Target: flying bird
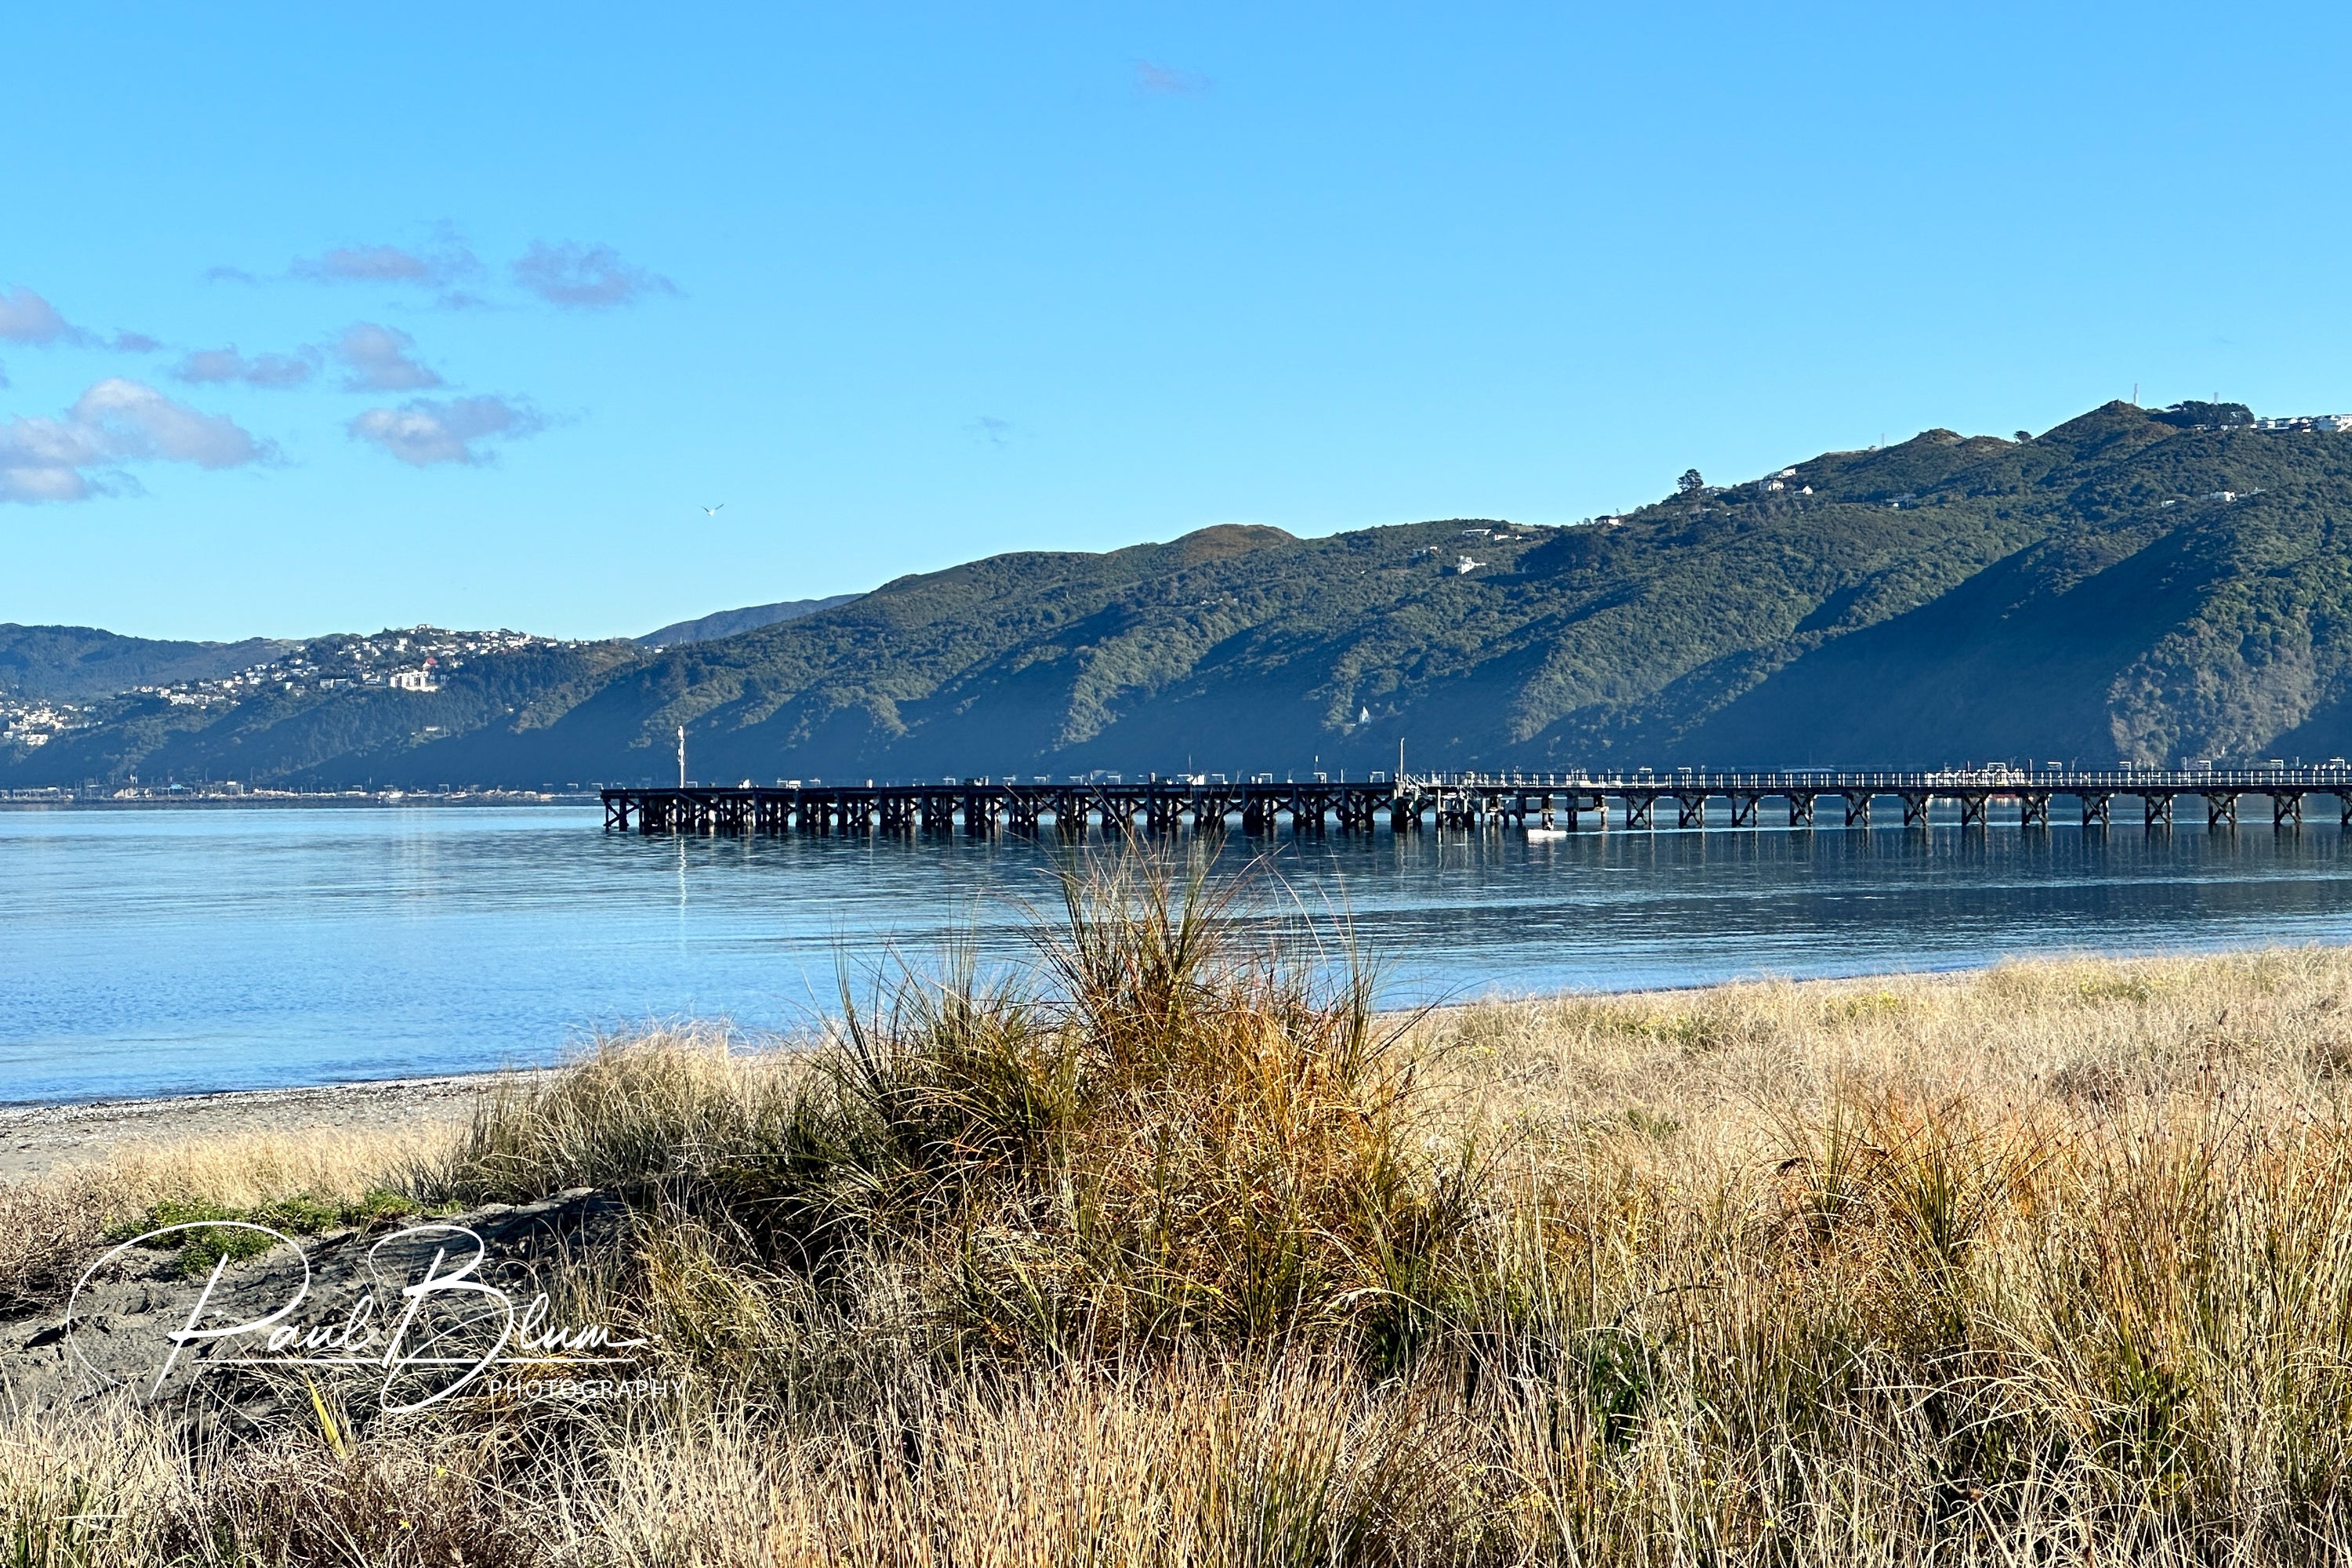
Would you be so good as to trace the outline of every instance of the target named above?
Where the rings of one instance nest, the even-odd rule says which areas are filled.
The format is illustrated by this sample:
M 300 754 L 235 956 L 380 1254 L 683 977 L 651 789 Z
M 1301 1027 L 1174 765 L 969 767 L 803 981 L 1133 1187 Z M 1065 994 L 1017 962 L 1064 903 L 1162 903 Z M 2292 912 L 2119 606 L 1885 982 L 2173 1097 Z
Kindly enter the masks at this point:
M 716 506 L 703 507 L 702 509 L 708 516 L 715 516 L 718 510 L 722 510 L 726 503 L 722 502 Z

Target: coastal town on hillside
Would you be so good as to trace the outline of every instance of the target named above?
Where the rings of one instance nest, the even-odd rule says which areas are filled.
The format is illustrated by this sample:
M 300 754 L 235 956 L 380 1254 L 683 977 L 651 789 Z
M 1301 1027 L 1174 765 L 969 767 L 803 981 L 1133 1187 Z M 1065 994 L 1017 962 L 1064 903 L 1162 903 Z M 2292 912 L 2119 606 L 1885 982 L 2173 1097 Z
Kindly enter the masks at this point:
M 445 676 L 472 658 L 536 647 L 563 647 L 561 640 L 506 630 L 466 632 L 420 626 L 404 630 L 388 630 L 372 635 L 336 635 L 299 644 L 283 656 L 223 677 L 133 688 L 125 695 L 150 695 L 178 706 L 238 700 L 271 687 L 291 690 L 371 687 L 421 692 L 437 690 Z
M 126 688 L 117 698 L 157 700 L 174 707 L 229 706 L 271 689 L 291 692 L 366 687 L 420 693 L 437 691 L 446 677 L 473 658 L 566 645 L 560 640 L 509 630 L 457 631 L 422 625 L 369 635 L 338 634 L 298 644 L 278 657 L 222 676 Z M 100 721 L 98 704 L 24 696 L 0 690 L 0 746 L 28 750 Z

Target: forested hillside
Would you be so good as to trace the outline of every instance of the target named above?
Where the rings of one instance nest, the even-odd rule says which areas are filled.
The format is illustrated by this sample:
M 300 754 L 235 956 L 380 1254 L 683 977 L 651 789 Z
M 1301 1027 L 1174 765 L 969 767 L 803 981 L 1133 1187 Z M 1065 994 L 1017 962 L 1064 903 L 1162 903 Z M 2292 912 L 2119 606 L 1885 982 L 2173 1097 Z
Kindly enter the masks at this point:
M 27 699 L 74 701 L 106 697 L 137 686 L 224 676 L 274 657 L 290 645 L 260 637 L 230 643 L 151 640 L 85 627 L 0 624 L 0 693 Z
M 664 626 L 633 639 L 640 644 L 656 647 L 688 642 L 716 639 L 761 628 L 846 603 L 856 595 L 841 595 L 814 599 L 795 600 L 717 612 Z
M 1272 529 L 1225 527 L 1102 554 L 1017 552 L 898 580 L 847 603 L 740 635 L 654 650 L 617 642 L 477 660 L 442 692 L 289 692 L 226 714 L 129 704 L 7 763 L 6 783 L 66 782 L 135 770 L 309 783 L 579 783 L 663 777 L 684 722 L 697 775 L 708 779 L 1336 768 L 1426 766 L 1917 763 L 2022 757 L 2101 761 L 2352 752 L 2352 435 L 2252 429 L 2237 409 L 2151 413 L 2118 402 L 2024 441 L 1933 430 L 1886 449 L 1827 454 L 1725 489 L 1698 485 L 1620 518 L 1555 529 L 1455 519 L 1301 540 Z

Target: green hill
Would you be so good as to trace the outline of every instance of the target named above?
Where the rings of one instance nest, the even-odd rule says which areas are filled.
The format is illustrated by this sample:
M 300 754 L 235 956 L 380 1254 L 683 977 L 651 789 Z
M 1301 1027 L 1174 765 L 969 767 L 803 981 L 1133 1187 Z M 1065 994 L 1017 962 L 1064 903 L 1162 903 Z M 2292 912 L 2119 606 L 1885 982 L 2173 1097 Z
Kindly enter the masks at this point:
M 1300 540 L 1273 529 L 1225 527 L 1103 554 L 1017 552 L 898 580 L 850 602 L 734 637 L 651 650 L 618 642 L 470 660 L 443 691 L 283 694 L 225 713 L 128 709 L 8 763 L 5 783 L 61 782 L 130 769 L 219 776 L 233 752 L 240 777 L 319 783 L 562 783 L 666 777 L 679 722 L 701 779 L 1282 769 L 1391 767 L 1402 740 L 1410 765 L 1922 763 L 1988 759 L 2152 760 L 2352 753 L 2352 435 L 2252 429 L 2236 413 L 2158 413 L 2114 403 L 2027 441 L 1930 431 L 1886 449 L 1827 454 L 1732 488 L 1695 488 L 1613 521 L 1543 530 L 1456 519 Z
M 163 641 L 127 637 L 94 628 L 56 626 L 26 626 L 0 623 L 0 694 L 32 700 L 79 701 L 111 695 L 141 685 L 160 684 L 226 675 L 279 656 L 290 644 L 259 637 L 235 643 Z
M 711 640 L 751 631 L 837 605 L 857 596 L 846 594 L 814 599 L 796 600 L 722 611 L 672 624 L 635 638 L 638 644 L 657 647 L 696 641 Z

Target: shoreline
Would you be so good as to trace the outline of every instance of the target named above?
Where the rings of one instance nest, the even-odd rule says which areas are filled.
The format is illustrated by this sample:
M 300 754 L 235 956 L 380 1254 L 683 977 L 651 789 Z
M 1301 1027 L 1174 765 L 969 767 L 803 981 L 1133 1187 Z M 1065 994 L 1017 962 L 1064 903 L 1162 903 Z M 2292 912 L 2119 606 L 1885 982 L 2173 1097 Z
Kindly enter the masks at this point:
M 549 1069 L 502 1069 L 461 1075 L 373 1080 L 341 1084 L 219 1090 L 140 1099 L 0 1104 L 0 1181 L 41 1175 L 129 1143 L 273 1133 L 293 1129 L 381 1131 L 429 1121 L 455 1121 L 468 1114 L 491 1085 L 505 1079 L 533 1076 Z
M 217 1089 L 124 1099 L 0 1102 L 0 1182 L 41 1175 L 123 1144 L 324 1129 L 371 1131 L 461 1119 L 499 1081 L 541 1078 L 562 1069 L 551 1065 L 492 1068 L 465 1073 L 281 1087 Z M 1824 989 L 1866 986 L 1901 980 L 1958 984 L 2008 964 L 2091 963 L 2118 964 L 2192 961 L 2268 952 L 2344 948 L 2346 943 L 2315 942 L 2122 952 L 2061 950 L 1946 968 L 1917 968 L 1815 976 L 1765 975 L 1673 985 L 1493 994 L 1437 1002 L 1426 1010 L 1432 1016 L 1488 1004 L 1522 1005 L 1685 995 L 1774 983 Z M 1400 1018 L 1417 1009 L 1381 1010 Z

